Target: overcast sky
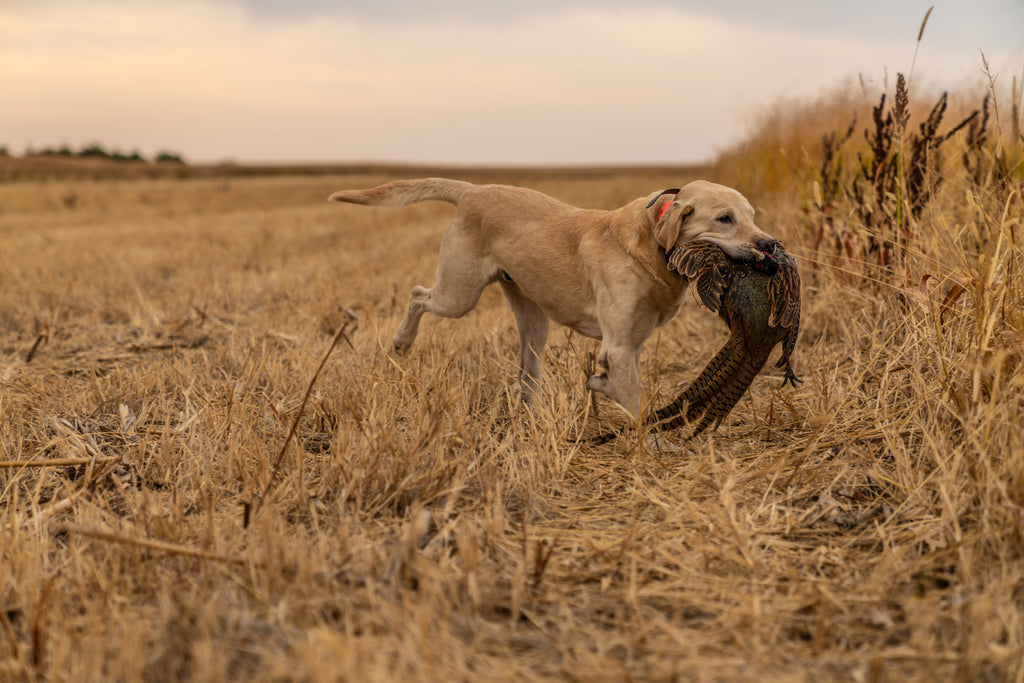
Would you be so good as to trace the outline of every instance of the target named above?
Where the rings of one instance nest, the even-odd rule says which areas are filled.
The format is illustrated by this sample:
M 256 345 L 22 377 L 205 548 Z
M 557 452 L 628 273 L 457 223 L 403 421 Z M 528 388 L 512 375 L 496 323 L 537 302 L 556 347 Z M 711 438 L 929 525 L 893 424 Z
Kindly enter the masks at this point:
M 980 51 L 984 51 L 1003 84 L 1024 73 L 1024 0 L 856 0 L 847 3 L 822 0 L 627 0 L 440 0 L 335 0 L 0 0 L 0 143 L 12 150 L 98 142 L 111 149 L 180 152 L 192 161 L 364 161 L 469 164 L 683 163 L 707 159 L 740 138 L 760 109 L 782 96 L 812 96 L 860 75 L 874 87 L 910 68 L 921 18 L 934 3 L 915 66 L 915 86 L 951 88 L 982 84 Z

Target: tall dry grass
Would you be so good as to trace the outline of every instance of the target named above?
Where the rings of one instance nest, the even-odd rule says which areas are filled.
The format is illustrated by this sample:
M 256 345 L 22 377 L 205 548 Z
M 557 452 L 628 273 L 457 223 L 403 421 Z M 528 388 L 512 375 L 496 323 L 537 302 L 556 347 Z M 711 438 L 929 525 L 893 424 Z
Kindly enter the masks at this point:
M 598 345 L 556 328 L 545 363 L 545 398 L 528 411 L 508 393 L 518 341 L 512 319 L 494 290 L 462 321 L 427 319 L 410 355 L 396 360 L 384 353 L 414 284 L 429 284 L 450 207 L 426 203 L 398 211 L 329 205 L 323 199 L 336 188 L 371 186 L 392 176 L 382 172 L 293 177 L 26 181 L 0 185 L 0 630 L 0 680 L 495 680 L 499 679 L 1020 680 L 1024 673 L 1024 434 L 1019 143 L 990 123 L 975 175 L 961 163 L 967 127 L 943 143 L 932 172 L 943 178 L 901 225 L 864 220 L 865 199 L 894 215 L 897 199 L 870 195 L 853 147 L 869 116 L 834 158 L 835 191 L 824 192 L 820 138 L 751 139 L 709 173 L 753 197 L 763 225 L 800 258 L 805 313 L 795 361 L 804 385 L 779 391 L 779 376 L 763 375 L 718 431 L 691 443 L 633 436 L 598 448 L 573 441 L 577 433 L 620 420 L 614 408 L 582 389 Z M 693 377 L 727 336 L 719 321 L 690 298 L 679 317 L 650 340 L 642 360 L 648 396 L 664 402 Z M 527 184 L 581 206 L 609 207 L 688 179 L 685 172 L 654 169 L 595 173 L 462 173 L 469 179 Z M 845 132 L 850 120 L 845 105 L 829 101 L 793 117 L 820 115 L 821 130 Z M 911 131 L 927 110 L 910 90 Z M 900 257 L 878 258 L 888 239 Z
M 986 79 L 971 97 L 913 91 L 899 74 L 892 90 L 860 103 L 845 90 L 805 106 L 781 106 L 768 113 L 756 135 L 722 157 L 719 174 L 742 177 L 753 194 L 791 199 L 778 210 L 801 218 L 789 221 L 792 250 L 802 257 L 805 299 L 829 301 L 829 315 L 811 318 L 816 329 L 804 331 L 804 341 L 845 349 L 833 367 L 837 384 L 829 391 L 826 432 L 842 435 L 841 455 L 848 457 L 864 434 L 875 434 L 870 469 L 881 476 L 879 493 L 899 510 L 918 505 L 912 534 L 892 549 L 926 558 L 943 558 L 940 605 L 933 619 L 967 618 L 960 627 L 929 636 L 936 642 L 961 643 L 955 666 L 944 670 L 961 678 L 1022 679 L 1021 615 L 1024 607 L 1024 544 L 1024 431 L 1021 427 L 1024 383 L 1024 286 L 1021 281 L 1024 240 L 1024 141 L 1020 126 L 1021 80 L 1015 77 L 1004 91 L 983 62 Z M 929 592 L 925 571 L 914 592 L 924 605 Z M 997 651 L 1007 658 L 996 665 Z M 974 622 L 980 611 L 990 615 Z

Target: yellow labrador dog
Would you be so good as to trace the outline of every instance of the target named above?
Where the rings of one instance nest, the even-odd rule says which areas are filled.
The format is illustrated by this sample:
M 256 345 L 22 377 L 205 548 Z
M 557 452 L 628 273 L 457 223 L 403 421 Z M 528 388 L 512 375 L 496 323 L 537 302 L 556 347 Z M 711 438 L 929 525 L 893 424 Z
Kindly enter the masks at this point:
M 413 344 L 423 312 L 456 319 L 471 311 L 486 286 L 498 281 L 517 320 L 520 340 L 519 381 L 524 398 L 529 402 L 539 389 L 542 356 L 551 320 L 602 342 L 596 372 L 585 384 L 589 389 L 607 394 L 636 419 L 642 414 L 639 368 L 641 348 L 655 328 L 671 320 L 679 309 L 688 282 L 667 267 L 667 256 L 676 246 L 695 240 L 711 241 L 735 259 L 770 267 L 775 241 L 755 225 L 753 207 L 738 191 L 702 180 L 644 197 L 611 211 L 577 208 L 530 189 L 499 185 L 480 185 L 440 178 L 395 181 L 371 189 L 338 191 L 329 200 L 365 205 L 400 206 L 437 199 L 457 206 L 457 215 L 442 238 L 434 288 L 414 287 L 409 308 L 392 341 L 399 354 Z

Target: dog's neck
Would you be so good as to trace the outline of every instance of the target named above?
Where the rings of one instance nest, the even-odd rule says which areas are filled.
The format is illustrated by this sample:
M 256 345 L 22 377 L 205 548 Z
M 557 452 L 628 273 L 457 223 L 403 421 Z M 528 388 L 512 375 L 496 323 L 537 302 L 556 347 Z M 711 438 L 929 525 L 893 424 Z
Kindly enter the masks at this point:
M 631 213 L 632 235 L 621 244 L 636 260 L 641 267 L 652 276 L 653 280 L 669 291 L 678 292 L 680 297 L 687 284 L 687 280 L 669 268 L 669 255 L 655 239 L 655 231 L 657 224 L 664 216 L 673 202 L 670 198 L 662 204 L 655 213 L 647 211 L 655 202 L 628 205 L 622 208 Z M 639 217 L 634 213 L 637 209 L 641 210 Z M 624 231 L 620 235 L 625 236 Z

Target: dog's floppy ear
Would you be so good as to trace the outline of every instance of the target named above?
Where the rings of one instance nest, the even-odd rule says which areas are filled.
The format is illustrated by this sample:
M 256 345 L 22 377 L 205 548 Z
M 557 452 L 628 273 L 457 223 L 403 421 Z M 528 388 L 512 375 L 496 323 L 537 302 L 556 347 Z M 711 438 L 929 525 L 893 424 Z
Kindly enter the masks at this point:
M 658 201 L 660 199 L 666 195 L 676 195 L 682 190 L 679 188 L 672 188 L 664 190 L 651 199 L 646 206 L 647 210 L 648 209 L 652 208 Z
M 652 224 L 657 225 L 661 220 L 675 198 L 681 190 L 680 188 L 671 188 L 662 191 L 655 195 L 647 204 L 645 208 L 648 211 Z
M 658 244 L 668 253 L 675 248 L 684 222 L 694 213 L 694 207 L 691 203 L 683 206 L 668 201 L 659 211 L 660 215 L 656 223 L 655 232 L 655 238 Z

